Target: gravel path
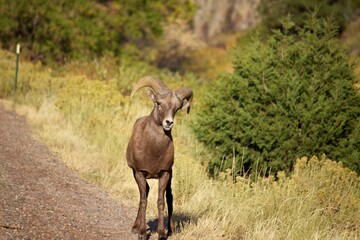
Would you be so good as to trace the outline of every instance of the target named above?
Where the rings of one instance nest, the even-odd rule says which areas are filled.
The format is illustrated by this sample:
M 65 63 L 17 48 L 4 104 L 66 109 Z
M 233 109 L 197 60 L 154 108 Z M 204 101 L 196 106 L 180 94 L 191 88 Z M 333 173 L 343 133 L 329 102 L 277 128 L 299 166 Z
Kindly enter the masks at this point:
M 114 200 L 107 194 L 101 191 L 95 186 L 84 181 L 59 160 L 57 156 L 44 145 L 33 138 L 24 118 L 12 112 L 0 108 L 0 239 L 136 239 L 136 235 L 130 233 L 131 225 L 135 218 L 136 210 L 130 209 Z

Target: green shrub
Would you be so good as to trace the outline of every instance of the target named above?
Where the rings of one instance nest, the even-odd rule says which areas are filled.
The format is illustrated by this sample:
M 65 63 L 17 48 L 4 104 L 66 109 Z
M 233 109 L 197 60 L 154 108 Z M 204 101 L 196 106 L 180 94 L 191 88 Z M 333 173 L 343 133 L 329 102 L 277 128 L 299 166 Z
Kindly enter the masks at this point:
M 209 93 L 205 105 L 198 116 L 194 129 L 198 139 L 203 142 L 219 156 L 210 166 L 210 170 L 223 169 L 231 167 L 239 172 L 254 169 L 259 173 L 263 168 L 267 171 L 291 170 L 297 157 L 327 154 L 330 158 L 345 162 L 344 165 L 360 173 L 360 133 L 359 120 L 360 110 L 359 106 L 360 98 L 354 87 L 356 80 L 354 73 L 354 65 L 350 61 L 348 53 L 336 40 L 337 29 L 334 23 L 318 18 L 314 14 L 309 16 L 304 26 L 298 30 L 290 19 L 283 22 L 283 31 L 276 29 L 264 43 L 255 38 L 253 43 L 244 48 L 238 47 L 234 52 L 234 73 L 222 75 Z

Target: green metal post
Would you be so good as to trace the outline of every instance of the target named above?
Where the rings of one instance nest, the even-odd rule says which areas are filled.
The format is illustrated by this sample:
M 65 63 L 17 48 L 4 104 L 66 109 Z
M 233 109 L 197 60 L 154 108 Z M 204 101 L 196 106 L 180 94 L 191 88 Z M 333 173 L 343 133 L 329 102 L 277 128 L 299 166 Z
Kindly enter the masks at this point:
M 15 78 L 14 91 L 16 94 L 17 89 L 18 73 L 19 58 L 20 50 L 20 44 L 17 44 L 16 47 L 16 71 Z

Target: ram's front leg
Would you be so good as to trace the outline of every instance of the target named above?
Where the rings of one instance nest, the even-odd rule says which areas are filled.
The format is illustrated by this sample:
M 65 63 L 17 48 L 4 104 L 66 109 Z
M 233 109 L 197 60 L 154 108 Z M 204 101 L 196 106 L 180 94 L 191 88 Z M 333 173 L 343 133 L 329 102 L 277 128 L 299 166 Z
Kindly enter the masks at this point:
M 165 229 L 164 224 L 164 208 L 165 204 L 164 197 L 165 191 L 168 185 L 171 176 L 169 172 L 165 171 L 163 171 L 159 179 L 158 198 L 158 214 L 159 218 L 158 223 L 158 239 L 166 239 Z
M 144 176 L 142 172 L 138 171 L 134 171 L 134 176 L 138 186 L 140 195 L 140 200 L 138 212 L 132 231 L 138 231 L 138 239 L 141 240 L 146 240 L 146 232 L 147 228 L 146 221 L 146 216 L 147 198 L 149 190 L 149 187 Z

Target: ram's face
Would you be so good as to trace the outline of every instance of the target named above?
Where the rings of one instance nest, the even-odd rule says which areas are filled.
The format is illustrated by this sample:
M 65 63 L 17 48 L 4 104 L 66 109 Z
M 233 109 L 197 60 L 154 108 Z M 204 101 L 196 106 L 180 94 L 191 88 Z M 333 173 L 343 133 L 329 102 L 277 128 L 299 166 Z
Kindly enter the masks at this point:
M 153 100 L 155 104 L 155 113 L 157 116 L 158 121 L 161 125 L 165 131 L 170 131 L 172 128 L 174 124 L 174 118 L 177 111 L 182 108 L 183 102 L 176 94 L 174 91 L 169 91 L 167 92 L 158 94 L 151 97 Z
M 174 91 L 172 91 L 162 95 L 158 94 L 156 98 L 156 106 L 159 118 L 160 121 L 161 119 L 162 126 L 164 130 L 169 131 L 171 130 L 174 124 L 174 118 L 176 113 L 182 106 L 182 102 L 176 95 Z
M 169 131 L 172 129 L 174 122 L 174 118 L 177 111 L 182 108 L 187 109 L 187 113 L 189 113 L 192 101 L 193 95 L 193 91 L 189 88 L 181 88 L 175 91 L 168 88 L 165 83 L 158 78 L 153 76 L 146 76 L 137 81 L 132 92 L 131 93 L 131 97 L 140 89 L 144 87 L 148 87 L 152 90 L 148 90 L 148 97 L 154 102 L 155 106 L 152 115 L 154 119 L 158 124 L 162 126 L 165 131 Z

